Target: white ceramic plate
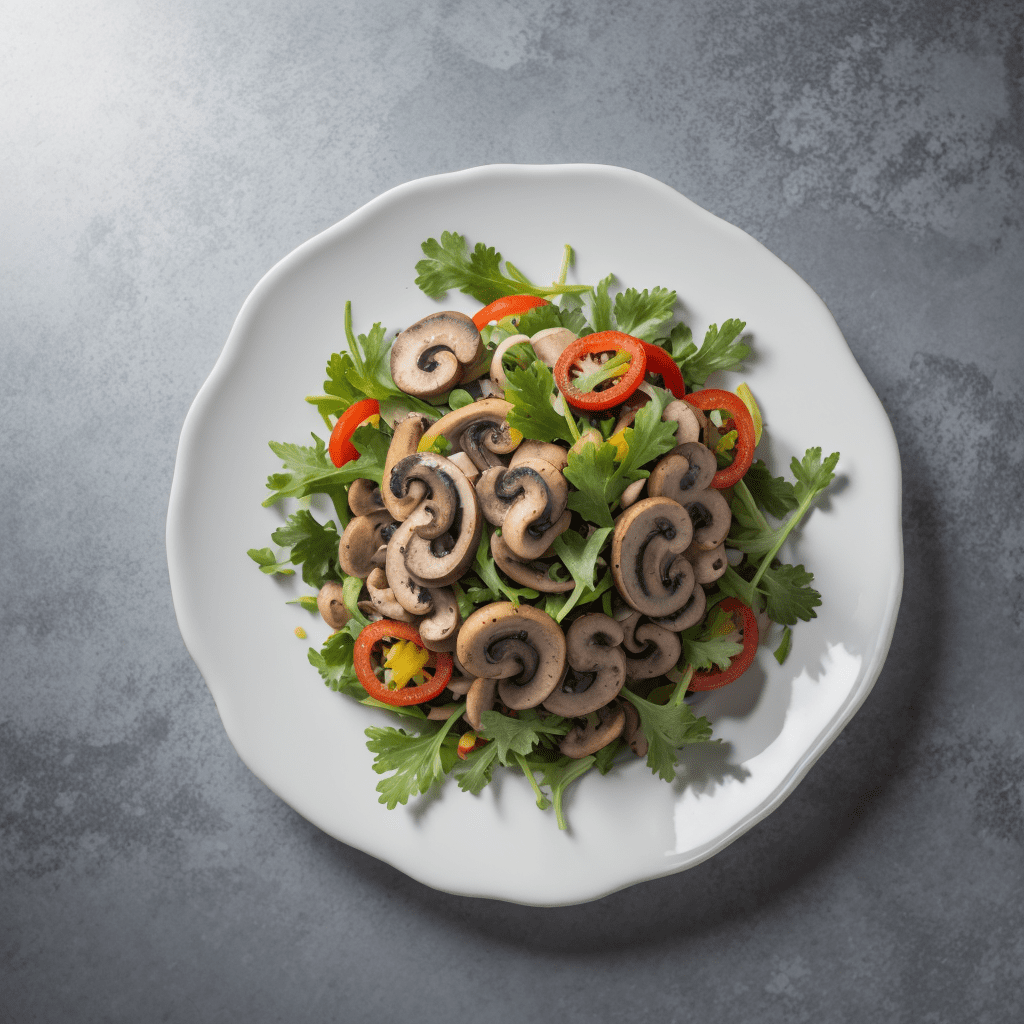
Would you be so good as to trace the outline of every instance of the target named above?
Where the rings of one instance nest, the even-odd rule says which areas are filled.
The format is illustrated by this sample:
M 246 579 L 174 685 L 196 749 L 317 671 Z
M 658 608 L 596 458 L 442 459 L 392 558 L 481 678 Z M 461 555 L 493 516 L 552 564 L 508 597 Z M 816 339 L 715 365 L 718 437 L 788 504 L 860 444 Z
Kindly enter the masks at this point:
M 630 170 L 595 165 L 485 167 L 423 179 L 392 189 L 291 253 L 260 281 L 241 310 L 223 352 L 185 419 L 172 486 L 167 531 L 170 584 L 183 639 L 213 693 L 229 737 L 243 760 L 276 794 L 323 830 L 440 890 L 538 905 L 584 902 L 637 882 L 692 867 L 716 853 L 777 807 L 856 712 L 879 674 L 894 628 L 902 584 L 899 454 L 888 419 L 824 304 L 795 273 L 747 234 L 704 211 L 664 184 Z M 343 303 L 351 298 L 357 333 L 378 321 L 398 329 L 441 307 L 476 311 L 475 301 L 454 291 L 440 304 L 427 298 L 413 284 L 422 241 L 447 229 L 494 246 L 536 281 L 557 276 L 564 242 L 577 249 L 576 281 L 591 283 L 614 271 L 620 286 L 675 288 L 698 341 L 709 323 L 743 317 L 757 353 L 745 374 L 716 381 L 729 388 L 746 379 L 759 399 L 771 439 L 769 459 L 777 473 L 812 444 L 842 454 L 832 496 L 814 511 L 784 553 L 812 569 L 824 600 L 817 618 L 794 629 L 792 653 L 782 668 L 764 648 L 747 676 L 700 702 L 725 745 L 687 752 L 680 780 L 667 785 L 636 760 L 603 777 L 591 772 L 572 787 L 566 805 L 571 831 L 559 832 L 551 811 L 539 812 L 525 778 L 508 774 L 475 798 L 449 782 L 438 795 L 389 811 L 379 804 L 363 729 L 387 717 L 327 690 L 306 658 L 307 647 L 325 639 L 327 627 L 286 600 L 306 588 L 263 577 L 245 551 L 267 545 L 285 510 L 261 508 L 266 476 L 280 468 L 266 440 L 307 441 L 324 427 L 303 397 L 320 391 L 327 355 L 343 346 Z M 310 641 L 295 639 L 298 624 L 309 630 Z

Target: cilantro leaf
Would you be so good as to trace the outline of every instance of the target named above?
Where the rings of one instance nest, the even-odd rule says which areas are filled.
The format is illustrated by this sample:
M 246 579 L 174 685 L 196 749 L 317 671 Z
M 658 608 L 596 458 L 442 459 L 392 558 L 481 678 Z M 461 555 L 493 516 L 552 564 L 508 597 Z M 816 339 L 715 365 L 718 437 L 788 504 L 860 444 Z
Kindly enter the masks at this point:
M 563 802 L 565 793 L 569 785 L 588 771 L 595 765 L 596 759 L 592 754 L 582 758 L 575 759 L 563 757 L 556 761 L 531 763 L 531 767 L 542 772 L 541 784 L 550 787 L 552 794 L 552 800 L 559 829 L 566 830 L 568 826 L 563 813 Z
M 252 548 L 247 550 L 247 555 L 258 564 L 262 573 L 269 574 L 277 574 L 285 576 L 294 575 L 294 569 L 287 567 L 287 562 L 278 562 L 277 557 L 271 548 L 264 547 L 260 549 Z
M 568 732 L 570 725 L 566 720 L 556 715 L 549 715 L 542 718 L 535 712 L 521 712 L 516 719 L 495 711 L 484 711 L 481 715 L 482 728 L 478 734 L 494 744 L 496 757 L 500 763 L 507 766 L 512 764 L 514 754 L 527 755 L 547 736 L 563 736 Z
M 642 293 L 632 288 L 616 295 L 614 302 L 614 312 L 619 331 L 649 342 L 654 341 L 656 331 L 672 317 L 677 292 L 660 287 L 656 287 L 649 292 L 645 289 Z
M 697 718 L 688 704 L 671 700 L 665 705 L 653 704 L 624 687 L 619 694 L 631 702 L 639 714 L 641 727 L 648 742 L 647 765 L 666 782 L 675 779 L 677 763 L 676 750 L 685 745 L 708 740 L 711 735 L 711 724 L 706 718 Z
M 774 656 L 780 665 L 784 664 L 790 651 L 792 634 L 789 626 L 785 626 L 783 632 L 782 638 L 778 646 L 774 652 Z
M 581 309 L 586 321 L 594 333 L 616 329 L 617 326 L 613 314 L 612 301 L 609 295 L 609 289 L 614 279 L 614 275 L 608 275 L 589 291 L 580 295 Z
M 376 789 L 380 793 L 379 802 L 392 809 L 400 803 L 405 805 L 411 796 L 424 793 L 446 774 L 442 746 L 454 747 L 457 742 L 454 736 L 449 736 L 450 729 L 461 717 L 461 712 L 454 713 L 434 732 L 414 736 L 394 727 L 370 727 L 364 731 L 368 738 L 367 747 L 375 756 L 372 769 L 379 774 L 394 773 L 378 782 Z
M 770 566 L 764 570 L 759 587 L 765 595 L 767 615 L 774 621 L 790 627 L 798 620 L 808 621 L 817 616 L 813 609 L 821 604 L 821 594 L 809 586 L 814 578 L 812 573 L 806 571 L 803 565 L 778 564 Z
M 519 332 L 531 338 L 542 330 L 566 326 L 563 322 L 559 307 L 551 303 L 535 307 L 528 310 L 519 317 L 517 327 Z
M 691 343 L 681 346 L 679 354 L 673 353 L 674 358 L 679 362 L 685 379 L 689 385 L 703 385 L 710 374 L 719 370 L 733 370 L 741 368 L 742 362 L 750 353 L 749 346 L 736 340 L 747 324 L 735 318 L 724 321 L 720 330 L 715 323 L 710 326 L 699 350 Z
M 478 795 L 491 780 L 493 769 L 497 757 L 498 747 L 491 742 L 483 746 L 471 751 L 461 765 L 456 765 L 456 777 L 460 789 Z
M 799 503 L 794 486 L 783 478 L 771 476 L 767 466 L 762 460 L 758 459 L 753 462 L 742 480 L 750 491 L 756 503 L 772 516 L 778 519 L 784 518 L 786 514 L 796 508 Z
M 361 700 L 367 693 L 359 681 L 354 669 L 353 652 L 355 640 L 362 627 L 349 621 L 345 627 L 329 636 L 318 652 L 314 647 L 308 650 L 308 660 L 318 671 L 326 686 L 333 691 L 341 692 Z
M 553 376 L 549 368 L 536 359 L 523 369 L 515 367 L 508 371 L 505 399 L 513 405 L 507 416 L 507 421 L 512 428 L 520 431 L 525 438 L 547 442 L 566 441 L 571 444 L 574 440 L 570 433 L 566 419 L 554 410 L 551 401 L 556 389 Z
M 320 524 L 308 510 L 301 509 L 289 517 L 286 523 L 272 533 L 271 538 L 276 544 L 291 547 L 291 563 L 302 566 L 302 577 L 304 582 L 318 589 L 329 579 L 336 579 L 340 577 L 338 570 L 338 553 L 339 537 L 335 523 Z

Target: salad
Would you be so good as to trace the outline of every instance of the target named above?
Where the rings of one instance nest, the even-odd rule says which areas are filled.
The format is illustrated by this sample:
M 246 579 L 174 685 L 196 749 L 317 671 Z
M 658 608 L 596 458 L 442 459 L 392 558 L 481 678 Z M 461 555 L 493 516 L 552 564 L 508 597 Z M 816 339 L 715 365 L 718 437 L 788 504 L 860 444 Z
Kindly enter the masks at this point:
M 334 632 L 307 656 L 329 688 L 398 716 L 396 723 L 366 729 L 381 802 L 393 809 L 452 775 L 461 789 L 477 795 L 501 768 L 524 772 L 542 810 L 552 806 L 559 828 L 567 828 L 563 805 L 567 786 L 589 770 L 608 773 L 625 758 L 641 757 L 661 779 L 673 780 L 683 746 L 712 741 L 710 723 L 691 709 L 692 695 L 731 684 L 749 668 L 763 642 L 784 662 L 795 623 L 813 618 L 821 600 L 809 571 L 778 557 L 785 540 L 833 478 L 839 455 L 812 448 L 791 462 L 792 480 L 773 476 L 756 452 L 764 429 L 755 398 L 745 384 L 731 392 L 706 385 L 714 372 L 740 369 L 750 350 L 738 318 L 709 326 L 699 347 L 675 312 L 677 292 L 664 288 L 615 290 L 613 274 L 593 285 L 567 284 L 574 252 L 566 245 L 557 281 L 540 287 L 492 248 L 447 231 L 424 242 L 415 283 L 433 300 L 456 288 L 483 306 L 474 316 L 442 309 L 391 335 L 378 323 L 356 336 L 348 302 L 344 326 L 349 350 L 330 355 L 322 394 L 307 397 L 327 426 L 327 441 L 313 433 L 314 446 L 269 442 L 283 469 L 268 477 L 266 507 L 288 499 L 297 505 L 266 547 L 247 552 L 265 574 L 300 575 L 312 591 L 295 602 L 322 617 Z M 329 499 L 336 518 L 319 521 L 309 501 L 317 493 Z

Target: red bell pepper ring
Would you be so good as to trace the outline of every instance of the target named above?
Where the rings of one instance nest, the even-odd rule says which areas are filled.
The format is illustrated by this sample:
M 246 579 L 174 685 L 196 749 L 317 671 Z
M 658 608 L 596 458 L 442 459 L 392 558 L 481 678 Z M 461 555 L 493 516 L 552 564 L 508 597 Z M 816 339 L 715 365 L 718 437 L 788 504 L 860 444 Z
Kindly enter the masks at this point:
M 752 464 L 755 445 L 755 434 L 753 420 L 747 407 L 739 397 L 731 392 L 715 389 L 704 389 L 685 396 L 684 400 L 696 408 L 706 412 L 717 409 L 724 409 L 730 413 L 735 424 L 737 435 L 733 462 L 728 466 L 718 471 L 712 480 L 710 486 L 717 489 L 723 489 L 735 485 L 745 474 Z
M 519 294 L 520 295 L 504 296 L 487 305 L 471 318 L 479 331 L 493 321 L 499 321 L 509 316 L 518 315 L 538 306 L 549 304 L 548 300 L 540 297 L 531 295 Z
M 360 424 L 372 416 L 380 414 L 379 401 L 367 398 L 356 402 L 343 413 L 334 426 L 329 441 L 328 450 L 331 460 L 337 468 L 348 462 L 359 458 L 359 452 L 351 442 L 351 437 Z
M 603 411 L 620 404 L 633 394 L 643 381 L 647 366 L 644 344 L 640 339 L 617 331 L 605 331 L 585 336 L 570 344 L 563 352 L 557 361 L 554 370 L 555 382 L 567 402 L 577 408 L 589 411 Z M 626 353 L 629 357 L 628 366 L 624 367 L 621 376 L 608 388 L 586 392 L 579 390 L 570 374 L 573 366 L 585 357 L 600 352 Z
M 642 342 L 647 361 L 647 372 L 661 375 L 664 387 L 671 392 L 676 399 L 683 399 L 686 394 L 685 382 L 680 369 L 673 358 L 665 350 L 654 344 Z
M 742 651 L 733 658 L 726 669 L 703 670 L 694 672 L 688 690 L 702 692 L 713 690 L 726 685 L 741 676 L 752 664 L 759 642 L 759 633 L 756 618 L 753 611 L 737 599 L 730 597 L 723 600 L 719 606 L 725 612 L 739 612 L 742 619 Z
M 453 659 L 449 653 L 432 653 L 436 663 L 433 675 L 423 684 L 406 686 L 399 689 L 390 689 L 375 673 L 371 655 L 388 639 L 413 641 L 418 647 L 424 647 L 421 637 L 412 624 L 383 619 L 371 623 L 363 628 L 356 639 L 353 650 L 353 664 L 359 681 L 370 696 L 392 706 L 407 706 L 423 703 L 437 696 L 444 690 L 451 678 L 453 670 Z

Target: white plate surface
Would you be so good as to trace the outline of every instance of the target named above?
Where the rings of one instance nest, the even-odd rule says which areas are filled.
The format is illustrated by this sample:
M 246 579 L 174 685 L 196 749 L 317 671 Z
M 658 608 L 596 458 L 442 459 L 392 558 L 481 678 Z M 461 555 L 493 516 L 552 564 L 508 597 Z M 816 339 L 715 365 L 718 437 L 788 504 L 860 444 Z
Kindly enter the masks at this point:
M 748 235 L 696 206 L 669 187 L 634 171 L 598 165 L 527 166 L 495 165 L 422 179 L 391 190 L 292 252 L 267 274 L 245 302 L 218 361 L 185 418 L 172 485 L 167 530 L 170 581 L 181 633 L 215 700 L 229 737 L 245 763 L 273 791 L 321 829 L 438 889 L 541 906 L 583 902 L 646 879 L 684 870 L 715 854 L 779 805 L 856 712 L 875 682 L 890 644 L 903 583 L 899 456 L 889 421 L 824 304 L 792 270 Z M 551 812 L 539 812 L 525 779 L 509 774 L 475 798 L 448 782 L 440 792 L 390 812 L 379 803 L 363 730 L 388 716 L 326 690 L 305 652 L 327 636 L 327 627 L 285 600 L 309 589 L 262 576 L 245 549 L 266 546 L 285 509 L 261 507 L 267 475 L 280 469 L 266 440 L 308 442 L 311 430 L 324 437 L 323 424 L 303 396 L 320 391 L 328 353 L 343 347 L 343 309 L 350 298 L 357 333 L 377 322 L 398 329 L 441 307 L 476 311 L 475 300 L 453 291 L 440 303 L 426 298 L 413 283 L 422 241 L 447 229 L 494 246 L 537 282 L 557 275 L 564 242 L 577 249 L 575 280 L 589 284 L 614 271 L 618 287 L 674 287 L 698 342 L 709 323 L 744 318 L 756 353 L 744 375 L 722 375 L 708 383 L 732 388 L 745 379 L 759 399 L 771 440 L 767 457 L 777 473 L 810 445 L 841 452 L 838 481 L 783 553 L 813 570 L 824 601 L 815 620 L 795 627 L 792 652 L 782 668 L 764 648 L 747 676 L 700 702 L 723 746 L 686 752 L 681 779 L 667 785 L 634 761 L 603 777 L 591 772 L 572 787 L 566 802 L 571 831 L 559 832 Z M 308 629 L 310 641 L 295 639 L 298 624 Z

